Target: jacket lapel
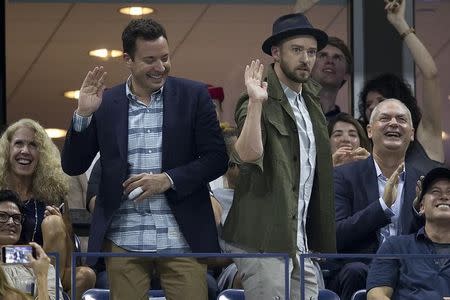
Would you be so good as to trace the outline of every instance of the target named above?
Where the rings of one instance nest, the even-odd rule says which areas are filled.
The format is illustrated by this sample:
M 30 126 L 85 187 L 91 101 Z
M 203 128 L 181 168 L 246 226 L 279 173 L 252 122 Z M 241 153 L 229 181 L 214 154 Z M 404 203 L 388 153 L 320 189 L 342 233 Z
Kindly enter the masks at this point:
M 114 105 L 112 106 L 111 117 L 116 120 L 112 122 L 116 124 L 117 139 L 117 143 L 121 159 L 127 161 L 128 143 L 128 100 L 125 89 L 125 83 L 120 93 L 113 99 Z
M 178 105 L 177 101 L 179 101 L 176 88 L 174 87 L 174 83 L 172 77 L 168 77 L 163 90 L 163 114 L 162 137 L 162 155 L 161 168 L 163 172 L 167 166 L 168 154 L 166 149 L 169 149 L 168 144 L 172 139 L 169 123 L 170 125 L 173 121 L 173 118 L 176 117 L 176 114 L 168 113 L 176 111 L 175 106 L 179 106 Z
M 292 109 L 289 103 L 275 72 L 273 68 L 273 63 L 269 69 L 268 68 L 268 73 L 267 77 L 268 85 L 272 87 L 273 86 L 274 88 L 268 90 L 268 98 L 276 101 L 279 102 L 281 106 L 284 110 L 294 122 L 296 122 L 294 114 Z
M 365 160 L 365 165 L 364 163 L 362 172 L 366 174 L 361 174 L 363 179 L 363 183 L 364 189 L 366 192 L 366 198 L 368 201 L 367 205 L 368 204 L 372 203 L 378 200 L 381 195 L 379 195 L 378 184 L 378 177 L 377 179 L 375 164 L 372 156 L 369 157 L 369 158 Z
M 400 234 L 409 234 L 412 227 L 413 218 L 412 207 L 416 192 L 415 193 L 417 181 L 419 177 L 415 169 L 410 166 L 411 165 L 405 164 L 405 183 L 403 189 L 403 201 L 401 209 L 399 226 L 400 224 Z

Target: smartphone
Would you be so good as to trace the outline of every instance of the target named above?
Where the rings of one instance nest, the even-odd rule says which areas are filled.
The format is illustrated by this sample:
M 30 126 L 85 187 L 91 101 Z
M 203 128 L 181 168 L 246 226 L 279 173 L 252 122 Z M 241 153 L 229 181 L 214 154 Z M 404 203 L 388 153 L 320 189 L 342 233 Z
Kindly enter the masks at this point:
M 61 214 L 64 214 L 64 207 L 65 203 L 63 202 L 58 208 Z
M 6 245 L 8 246 L 4 246 L 1 248 L 2 262 L 5 264 L 25 264 L 30 262 L 28 255 L 31 254 L 36 259 L 36 255 L 35 248 L 29 245 Z

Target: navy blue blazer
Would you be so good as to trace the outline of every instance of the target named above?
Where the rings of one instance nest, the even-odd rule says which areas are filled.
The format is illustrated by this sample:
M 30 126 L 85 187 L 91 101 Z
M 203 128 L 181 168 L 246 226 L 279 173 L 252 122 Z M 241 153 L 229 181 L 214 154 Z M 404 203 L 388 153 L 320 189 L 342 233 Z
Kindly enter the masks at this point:
M 205 85 L 201 83 L 179 78 L 169 77 L 164 85 L 163 94 L 163 113 L 162 172 L 166 172 L 173 180 L 176 190 L 170 189 L 165 192 L 168 202 L 181 231 L 193 252 L 220 252 L 214 218 L 207 183 L 226 173 L 228 157 L 214 107 Z M 120 206 L 124 198 L 122 183 L 129 177 L 129 168 L 127 159 L 128 145 L 128 100 L 125 90 L 125 84 L 121 84 L 105 91 L 99 109 L 94 113 L 88 128 L 80 132 L 73 131 L 72 124 L 67 134 L 62 154 L 62 166 L 64 171 L 71 176 L 82 174 L 87 170 L 99 150 L 102 173 L 94 213 L 92 219 L 88 249 L 91 253 L 101 251 L 105 233 L 115 212 Z
M 373 158 L 371 156 L 366 159 L 336 167 L 334 171 L 335 204 L 336 212 L 336 230 L 337 250 L 341 253 L 374 253 L 378 250 L 379 244 L 379 230 L 390 223 L 390 219 L 385 214 L 379 201 L 378 180 L 376 174 L 376 170 Z M 415 218 L 413 214 L 412 204 L 415 197 L 415 189 L 417 180 L 420 178 L 420 172 L 411 165 L 406 163 L 405 167 L 406 173 L 404 189 L 404 197 L 400 215 L 400 234 L 409 234 L 413 229 L 415 225 Z

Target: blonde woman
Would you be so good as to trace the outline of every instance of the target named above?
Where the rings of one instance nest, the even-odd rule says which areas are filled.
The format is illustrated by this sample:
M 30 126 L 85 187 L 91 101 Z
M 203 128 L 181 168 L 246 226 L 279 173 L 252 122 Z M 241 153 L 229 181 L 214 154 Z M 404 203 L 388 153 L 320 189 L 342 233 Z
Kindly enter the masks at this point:
M 19 194 L 24 208 L 25 221 L 22 228 L 21 243 L 35 242 L 43 246 L 45 252 L 59 252 L 61 271 L 61 277 L 64 288 L 67 292 L 71 289 L 70 270 L 70 256 L 73 247 L 70 221 L 68 215 L 60 212 L 59 206 L 65 202 L 69 188 L 67 175 L 64 174 L 61 168 L 59 151 L 46 133 L 43 127 L 33 120 L 29 119 L 21 119 L 7 128 L 0 139 L 0 171 L 0 188 L 13 190 Z M 82 292 L 94 286 L 95 282 L 95 273 L 89 267 L 77 267 L 76 283 L 77 299 L 81 298 Z

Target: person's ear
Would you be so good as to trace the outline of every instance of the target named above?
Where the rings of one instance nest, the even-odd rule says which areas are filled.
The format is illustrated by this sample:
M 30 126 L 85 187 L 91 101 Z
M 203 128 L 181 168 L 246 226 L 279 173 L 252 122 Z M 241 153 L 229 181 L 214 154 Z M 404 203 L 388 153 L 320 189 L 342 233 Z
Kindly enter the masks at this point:
M 272 57 L 274 58 L 275 62 L 279 62 L 280 60 L 280 47 L 278 46 L 272 46 L 271 49 Z
M 366 126 L 367 134 L 368 138 L 371 139 L 372 139 L 372 129 L 371 124 L 369 124 Z
M 419 215 L 423 216 L 424 214 L 424 206 L 423 202 L 424 204 L 424 199 L 422 199 L 420 204 L 420 208 L 418 214 L 419 212 Z
M 126 67 L 130 67 L 133 61 L 132 57 L 127 53 L 124 53 L 123 55 L 123 59 L 125 63 L 128 66 Z

